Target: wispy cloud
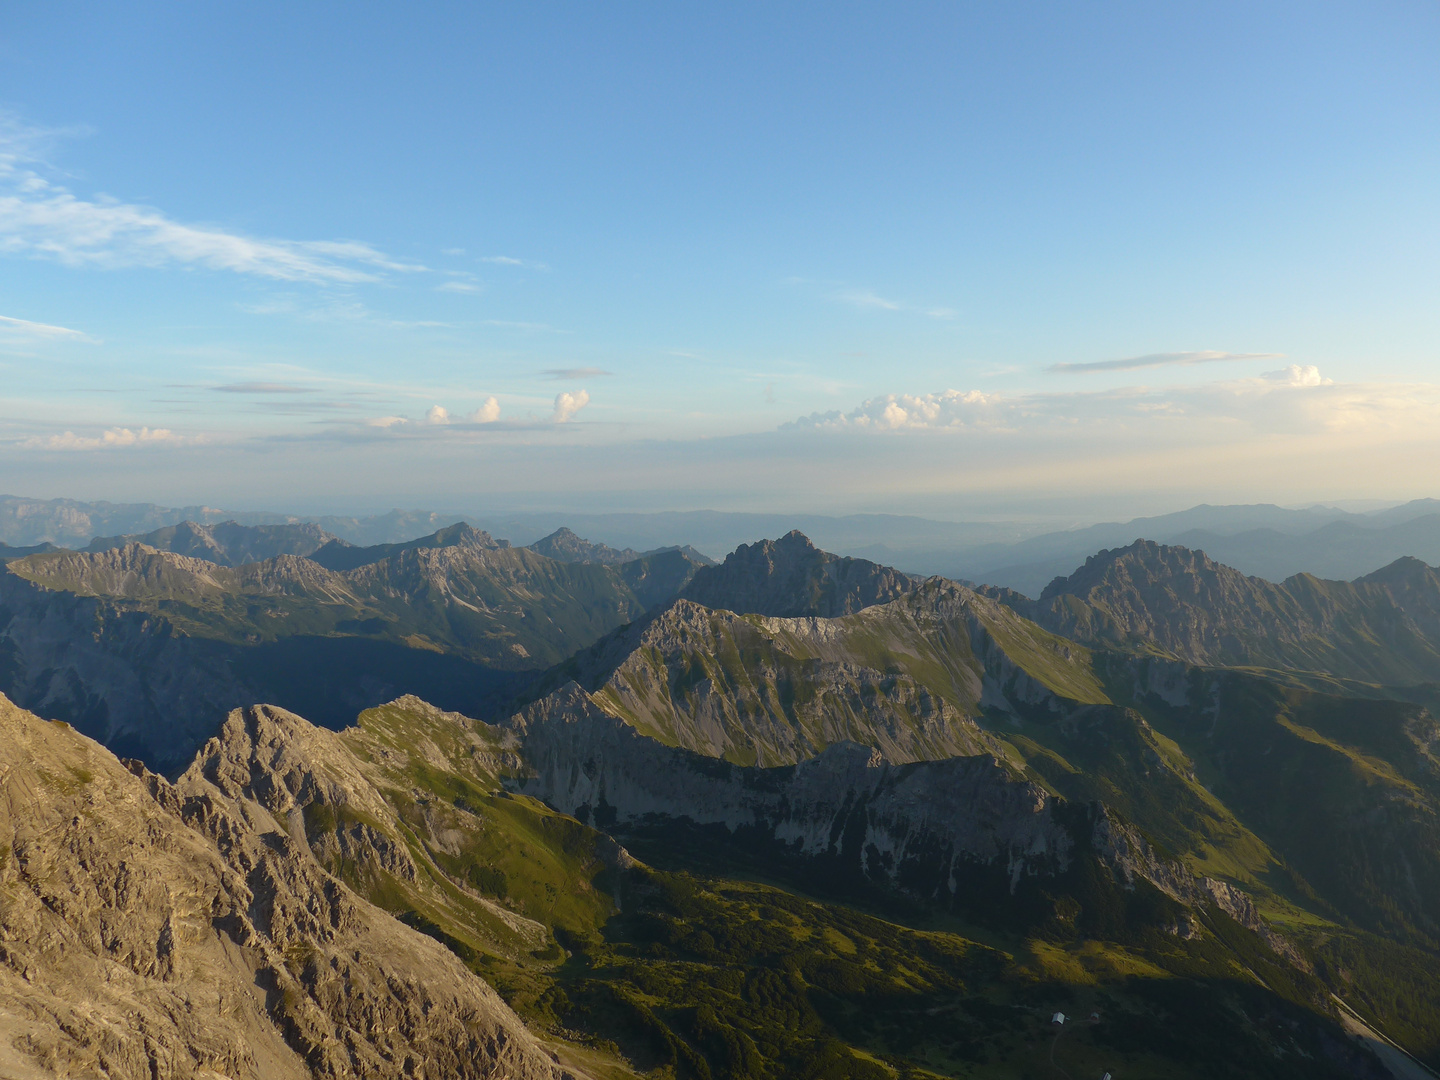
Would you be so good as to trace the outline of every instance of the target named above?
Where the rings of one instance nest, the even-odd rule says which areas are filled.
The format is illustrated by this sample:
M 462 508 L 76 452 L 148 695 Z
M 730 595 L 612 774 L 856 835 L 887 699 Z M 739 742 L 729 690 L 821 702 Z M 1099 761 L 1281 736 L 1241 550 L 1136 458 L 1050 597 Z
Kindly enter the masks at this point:
M 292 384 L 275 382 L 239 382 L 209 387 L 216 392 L 238 394 L 261 395 L 314 393 L 314 388 Z
M 562 424 L 570 422 L 578 412 L 590 402 L 590 396 L 587 391 L 582 389 L 576 393 L 563 392 L 557 395 L 554 402 L 553 423 Z
M 927 307 L 885 297 L 867 289 L 846 289 L 832 295 L 833 299 L 861 310 L 913 313 L 921 314 L 933 319 L 946 320 L 953 319 L 957 313 L 953 308 L 940 306 L 934 307 Z
M 519 267 L 538 270 L 546 270 L 550 269 L 547 263 L 532 260 L 528 260 L 502 255 L 478 257 L 477 261 L 495 265 Z
M 442 283 L 436 287 L 437 291 L 467 294 L 477 294 L 484 291 L 484 286 L 469 282 L 453 280 Z
M 891 300 L 880 296 L 869 290 L 848 290 L 837 294 L 836 298 L 842 302 L 861 309 L 899 311 L 903 309 L 905 305 L 898 301 Z
M 317 300 L 291 295 L 273 297 L 260 302 L 236 304 L 238 309 L 249 314 L 264 316 L 287 316 L 310 323 L 342 323 L 363 324 L 390 329 L 452 329 L 453 324 L 436 320 L 405 320 L 392 318 L 376 312 L 349 295 L 326 291 Z
M 556 328 L 547 324 L 530 322 L 490 319 L 492 320 L 481 320 L 480 325 L 534 332 L 543 332 L 563 334 L 571 334 L 573 331 Z
M 425 271 L 425 266 L 393 258 L 360 241 L 297 241 L 255 238 L 219 226 L 178 222 L 157 209 L 104 196 L 82 198 L 40 174 L 42 148 L 64 133 L 26 127 L 7 114 L 0 126 L 0 252 L 53 260 L 66 265 L 103 267 L 148 266 L 202 267 L 279 280 L 325 284 L 344 284 L 379 280 L 388 272 Z
M 35 340 L 67 340 L 97 343 L 96 339 L 81 331 L 64 327 L 0 315 L 0 337 L 14 338 L 18 337 Z
M 1171 366 L 1184 366 L 1218 362 L 1278 359 L 1284 357 L 1281 353 L 1241 353 L 1207 350 L 1198 351 L 1157 353 L 1127 358 L 1093 362 L 1069 363 L 1056 363 L 1045 368 L 1047 372 L 1059 374 L 1078 374 L 1135 370 Z
M 610 371 L 596 367 L 577 367 L 575 368 L 553 368 L 541 370 L 541 375 L 551 380 L 577 380 L 595 377 L 604 377 L 612 375 Z

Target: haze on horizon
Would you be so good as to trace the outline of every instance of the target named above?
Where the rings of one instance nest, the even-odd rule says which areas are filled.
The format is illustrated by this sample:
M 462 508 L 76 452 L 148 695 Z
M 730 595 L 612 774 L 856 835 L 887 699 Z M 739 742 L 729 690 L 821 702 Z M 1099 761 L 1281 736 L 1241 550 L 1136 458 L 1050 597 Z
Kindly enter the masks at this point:
M 21 495 L 271 508 L 453 507 L 886 511 L 949 519 L 1048 513 L 1100 520 L 1210 503 L 1396 501 L 1435 495 L 1440 433 L 1440 143 L 1440 11 L 1417 2 L 1357 7 L 1299 4 L 834 7 L 410 8 L 250 5 L 243 11 L 163 4 L 14 10 L 0 27 L 0 490 Z

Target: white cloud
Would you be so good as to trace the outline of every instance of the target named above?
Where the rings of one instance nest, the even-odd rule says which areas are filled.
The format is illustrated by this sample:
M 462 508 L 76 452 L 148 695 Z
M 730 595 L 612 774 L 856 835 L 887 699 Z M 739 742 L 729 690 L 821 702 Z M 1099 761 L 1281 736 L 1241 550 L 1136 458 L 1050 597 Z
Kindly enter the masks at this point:
M 355 241 L 295 241 L 253 238 L 218 226 L 185 224 L 171 219 L 159 210 L 107 197 L 81 198 L 39 174 L 41 147 L 62 133 L 24 127 L 7 114 L 0 121 L 0 252 L 50 259 L 66 265 L 106 267 L 172 265 L 209 268 L 281 280 L 329 284 L 375 281 L 386 271 L 421 271 L 423 266 L 394 259 L 367 244 Z
M 471 422 L 484 424 L 497 422 L 500 416 L 500 405 L 496 397 L 490 395 L 477 410 L 468 417 Z
M 387 429 L 399 425 L 403 425 L 409 422 L 405 417 L 394 415 L 390 415 L 371 419 L 366 422 L 367 426 L 378 428 Z
M 483 286 L 468 282 L 451 280 L 443 283 L 435 288 L 439 291 L 467 294 L 477 294 L 483 291 Z
M 940 393 L 921 395 L 895 394 L 869 399 L 849 414 L 837 412 L 817 413 L 783 426 L 787 428 L 804 428 L 889 430 L 923 428 L 957 428 L 995 425 L 999 397 L 972 390 L 968 392 L 947 390 Z
M 30 449 L 72 450 L 107 449 L 123 448 L 144 445 L 178 445 L 199 440 L 182 438 L 169 429 L 142 427 L 138 431 L 128 428 L 110 428 L 97 437 L 77 436 L 73 431 L 47 436 L 34 436 L 21 441 L 20 446 Z
M 426 414 L 425 423 L 432 425 L 443 425 L 450 423 L 450 416 L 447 409 L 437 404 L 429 409 Z
M 560 424 L 570 422 L 577 413 L 589 403 L 591 397 L 586 390 L 582 389 L 576 393 L 564 392 L 556 395 L 554 403 L 553 423 Z
M 951 390 L 925 395 L 892 394 L 868 399 L 849 412 L 816 413 L 781 426 L 785 429 L 867 432 L 940 431 L 1019 434 L 1030 440 L 1094 439 L 1104 441 L 1144 440 L 1225 441 L 1245 432 L 1255 435 L 1290 435 L 1344 429 L 1351 432 L 1440 429 L 1440 385 L 1338 383 L 1322 375 L 1315 365 L 1293 365 L 1250 378 L 1211 382 L 1185 387 L 1130 387 L 1101 391 L 1008 396 Z
M 0 316 L 0 336 L 11 338 L 21 338 L 45 340 L 72 340 L 96 344 L 96 339 L 81 331 L 55 325 L 41 323 L 12 317 Z
M 1265 374 L 1261 378 L 1293 387 L 1313 387 L 1333 385 L 1333 380 L 1321 376 L 1318 367 L 1313 365 L 1303 366 L 1292 364 L 1283 369 Z

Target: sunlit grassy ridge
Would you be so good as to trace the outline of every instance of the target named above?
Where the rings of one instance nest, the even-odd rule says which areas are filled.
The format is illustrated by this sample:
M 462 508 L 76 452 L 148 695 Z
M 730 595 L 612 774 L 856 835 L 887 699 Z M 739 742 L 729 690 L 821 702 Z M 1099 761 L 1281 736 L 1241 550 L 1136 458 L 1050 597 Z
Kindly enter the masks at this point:
M 741 764 L 770 766 L 803 760 L 840 739 L 876 746 L 895 762 L 985 753 L 1010 756 L 975 723 L 987 710 L 1008 701 L 1043 710 L 1109 702 L 1087 650 L 1041 629 L 1003 606 L 959 586 L 936 581 L 926 584 L 900 599 L 835 619 L 777 618 L 708 609 L 683 600 L 606 640 L 550 673 L 548 686 L 573 677 L 592 690 L 599 702 L 649 736 Z
M 665 867 L 627 864 L 604 834 L 532 801 L 504 794 L 501 781 L 517 761 L 509 734 L 409 699 L 367 712 L 341 738 L 364 763 L 392 815 L 364 823 L 341 807 L 310 805 L 304 819 L 318 854 L 328 851 L 323 832 L 367 824 L 401 840 L 420 871 L 411 879 L 343 858 L 331 868 L 376 902 L 438 939 L 493 983 L 529 1021 L 551 1032 L 591 1068 L 666 1077 L 764 1077 L 1025 1076 L 1048 1061 L 1053 1010 L 1103 1016 L 1066 1033 L 1057 1059 L 1069 1068 L 1126 1068 L 1127 1076 L 1190 1076 L 1264 1055 L 1270 1077 L 1326 1076 L 1306 1057 L 1325 1024 L 1307 1005 L 1315 988 L 1219 911 L 1204 914 L 1205 932 L 1192 942 L 1136 926 L 1076 941 L 1075 924 L 1090 905 L 1114 903 L 1089 885 L 1030 928 L 1004 920 L 961 932 L 933 912 L 870 892 L 850 895 L 842 878 L 813 895 L 789 882 L 807 877 L 802 863 L 777 863 L 738 844 L 673 834 L 636 840 Z M 1255 1018 L 1257 1030 L 1216 1041 L 1233 1010 Z M 689 865 L 683 851 L 711 852 Z

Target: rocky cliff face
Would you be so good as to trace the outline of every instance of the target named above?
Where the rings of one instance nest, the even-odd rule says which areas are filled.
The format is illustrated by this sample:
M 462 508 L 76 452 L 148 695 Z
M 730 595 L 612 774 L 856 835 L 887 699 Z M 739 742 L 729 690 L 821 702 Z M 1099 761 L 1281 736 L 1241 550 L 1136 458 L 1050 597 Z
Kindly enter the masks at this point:
M 752 828 L 805 854 L 841 856 L 863 863 L 867 873 L 890 881 L 907 872 L 909 863 L 919 859 L 953 891 L 956 878 L 974 864 L 1001 864 L 1015 875 L 1063 870 L 1074 842 L 1053 815 L 1053 802 L 1039 787 L 1014 777 L 992 757 L 980 756 L 896 766 L 872 748 L 844 741 L 797 765 L 766 769 L 741 767 L 660 743 L 603 710 L 574 683 L 517 715 L 508 725 L 521 740 L 523 763 L 518 789 L 586 819 L 634 824 L 650 819 L 674 818 L 737 829 Z
M 611 714 L 574 683 L 517 714 L 506 726 L 518 738 L 521 755 L 513 786 L 581 818 L 627 827 L 676 819 L 741 831 L 780 843 L 795 853 L 840 860 L 870 880 L 945 903 L 982 878 L 981 890 L 1007 880 L 1012 890 L 1022 879 L 1053 877 L 1068 870 L 1079 848 L 1093 853 L 1124 888 L 1142 878 L 1181 904 L 1217 903 L 1256 929 L 1262 926 L 1244 894 L 1223 883 L 1195 875 L 1179 862 L 1159 856 L 1139 832 L 1099 805 L 1066 816 L 1060 801 L 990 754 L 897 765 L 872 747 L 841 741 L 797 765 L 771 768 L 742 767 L 657 742 Z
M 564 1074 L 492 990 L 438 943 L 402 925 L 356 896 L 320 868 L 292 821 L 269 813 L 230 769 L 196 770 L 175 786 L 141 769 L 130 773 L 106 750 L 62 725 L 41 720 L 0 699 L 0 1066 L 9 1076 L 142 1076 L 168 1078 L 457 1077 L 559 1080 Z
M 777 540 L 739 546 L 720 566 L 706 568 L 698 572 L 681 595 L 704 606 L 738 612 L 784 617 L 813 616 L 831 618 L 853 613 L 865 607 L 894 600 L 912 589 L 916 582 L 907 574 L 865 560 L 837 556 L 819 550 L 797 530 Z

